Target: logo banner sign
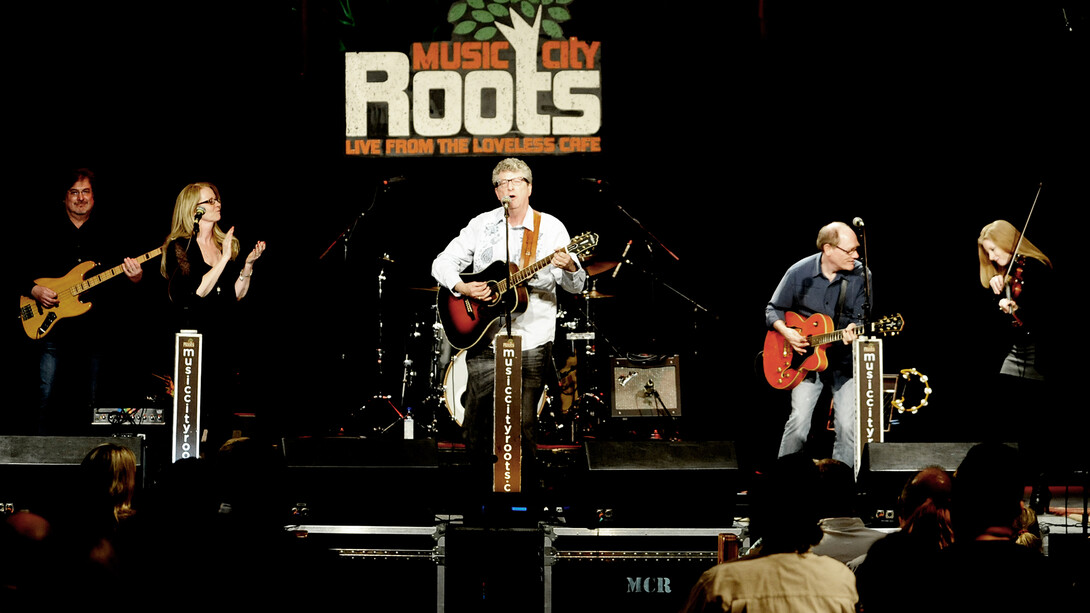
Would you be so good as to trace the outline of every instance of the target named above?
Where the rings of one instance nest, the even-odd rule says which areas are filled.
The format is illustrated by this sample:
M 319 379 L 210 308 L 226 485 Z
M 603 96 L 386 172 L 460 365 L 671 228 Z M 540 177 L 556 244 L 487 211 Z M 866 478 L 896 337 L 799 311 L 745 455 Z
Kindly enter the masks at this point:
M 468 0 L 453 3 L 446 17 L 453 27 L 452 41 L 410 42 L 406 51 L 354 52 L 345 53 L 345 154 L 351 156 L 404 156 L 557 155 L 601 152 L 602 101 L 601 42 L 564 36 L 561 24 L 571 18 L 571 0 Z

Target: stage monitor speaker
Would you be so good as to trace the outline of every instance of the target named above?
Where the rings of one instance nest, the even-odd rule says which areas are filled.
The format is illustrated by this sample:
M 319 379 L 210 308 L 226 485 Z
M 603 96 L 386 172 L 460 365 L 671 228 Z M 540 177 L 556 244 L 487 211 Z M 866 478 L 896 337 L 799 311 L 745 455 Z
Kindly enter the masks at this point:
M 894 525 L 896 521 L 895 509 L 897 500 L 906 483 L 923 468 L 937 466 L 952 474 L 976 442 L 923 442 L 905 443 L 869 443 L 864 447 L 859 482 L 865 494 L 861 516 L 873 525 Z
M 114 443 L 128 448 L 134 452 L 139 467 L 143 460 L 143 439 L 136 437 L 117 438 L 113 437 L 17 436 L 0 436 L 0 464 L 11 465 L 79 465 L 90 450 L 99 445 L 106 443 Z
M 732 441 L 693 442 L 645 441 L 586 441 L 587 469 L 581 480 L 579 500 L 583 513 L 577 513 L 591 523 L 590 527 L 728 527 L 732 525 L 739 464 Z
M 128 448 L 135 453 L 137 464 L 137 483 L 142 485 L 144 476 L 144 440 L 136 437 L 22 436 L 0 436 L 0 504 L 15 510 L 31 510 L 47 517 L 63 508 L 72 490 L 79 466 L 87 453 L 97 446 L 106 443 L 114 443 Z
M 444 480 L 440 477 L 438 454 L 435 441 L 426 439 L 408 440 L 399 439 L 385 440 L 344 437 L 324 438 L 291 438 L 282 440 L 288 476 L 286 486 L 295 503 L 306 507 L 308 516 L 299 518 L 301 523 L 399 524 L 412 525 L 432 521 L 444 494 Z
M 668 356 L 652 362 L 640 362 L 618 358 L 612 358 L 612 378 L 613 382 L 612 405 L 612 416 L 624 418 L 631 417 L 665 417 L 666 412 L 675 417 L 681 416 L 680 389 L 680 364 L 678 356 Z

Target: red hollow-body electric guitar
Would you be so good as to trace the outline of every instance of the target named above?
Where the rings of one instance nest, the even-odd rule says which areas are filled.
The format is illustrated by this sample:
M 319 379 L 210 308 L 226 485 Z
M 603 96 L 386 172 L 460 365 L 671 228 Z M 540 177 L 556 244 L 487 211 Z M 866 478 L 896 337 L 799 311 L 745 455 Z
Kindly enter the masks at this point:
M 809 339 L 810 346 L 805 353 L 796 353 L 783 335 L 774 330 L 769 330 L 766 335 L 763 353 L 763 368 L 766 379 L 771 386 L 777 389 L 790 390 L 796 386 L 812 371 L 824 371 L 827 367 L 826 346 L 830 343 L 843 340 L 844 329 L 836 330 L 830 317 L 819 312 L 805 319 L 793 312 L 787 311 L 784 320 L 787 326 L 798 331 Z M 857 333 L 863 335 L 881 334 L 886 335 L 895 335 L 903 329 L 904 321 L 899 313 L 857 328 Z
M 437 309 L 448 340 L 456 349 L 468 349 L 479 341 L 492 323 L 501 317 L 506 311 L 521 312 L 526 308 L 528 297 L 526 288 L 521 286 L 538 271 L 550 263 L 554 256 L 550 255 L 520 270 L 511 263 L 510 285 L 508 282 L 505 263 L 501 261 L 494 262 L 480 272 L 460 275 L 463 282 L 486 282 L 491 290 L 491 297 L 485 301 L 455 295 L 449 291 L 440 291 L 437 300 Z M 594 248 L 598 241 L 598 235 L 588 232 L 575 237 L 564 249 L 573 256 L 579 256 Z

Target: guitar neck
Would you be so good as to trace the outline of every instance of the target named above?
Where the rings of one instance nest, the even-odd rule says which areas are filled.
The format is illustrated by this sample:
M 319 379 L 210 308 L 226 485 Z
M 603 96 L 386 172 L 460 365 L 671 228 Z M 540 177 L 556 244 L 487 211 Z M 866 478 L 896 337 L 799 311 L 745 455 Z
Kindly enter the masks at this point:
M 827 333 L 818 335 L 810 336 L 810 342 L 813 346 L 826 344 L 842 340 L 846 329 L 842 329 Z M 857 334 L 867 334 L 868 330 L 872 333 L 878 329 L 878 325 L 874 323 L 869 324 L 864 324 L 856 327 Z
M 828 333 L 810 336 L 810 342 L 812 346 L 822 345 L 838 341 L 842 341 L 846 329 L 840 329 Z M 857 333 L 863 333 L 866 329 L 866 325 L 856 327 Z
M 85 279 L 79 284 L 72 288 L 72 293 L 76 295 L 90 289 L 103 282 L 113 278 L 120 274 L 123 274 L 123 265 L 119 265 L 96 275 Z M 141 265 L 148 260 L 158 256 L 163 252 L 161 247 L 148 252 L 133 259 L 137 261 Z
M 506 278 L 497 284 L 498 290 L 501 293 L 528 280 L 552 260 L 551 255 L 511 274 L 509 286 Z

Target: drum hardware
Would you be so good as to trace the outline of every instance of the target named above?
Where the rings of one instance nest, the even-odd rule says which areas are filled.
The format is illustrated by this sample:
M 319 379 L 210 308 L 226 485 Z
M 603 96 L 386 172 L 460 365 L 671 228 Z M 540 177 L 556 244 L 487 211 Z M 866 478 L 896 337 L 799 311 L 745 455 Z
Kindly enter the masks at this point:
M 595 262 L 593 261 L 583 266 L 589 276 L 594 276 L 609 271 L 616 267 L 620 263 L 617 261 L 601 261 Z

